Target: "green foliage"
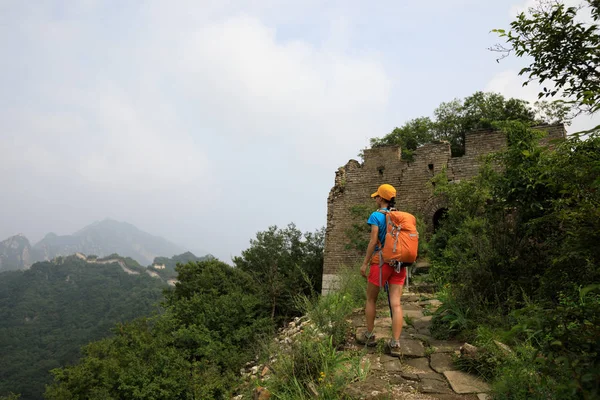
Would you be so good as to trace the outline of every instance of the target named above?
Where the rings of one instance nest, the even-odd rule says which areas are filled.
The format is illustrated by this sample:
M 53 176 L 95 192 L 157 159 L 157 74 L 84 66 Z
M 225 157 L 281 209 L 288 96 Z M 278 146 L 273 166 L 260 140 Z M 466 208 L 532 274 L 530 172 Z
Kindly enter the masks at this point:
M 427 256 L 428 248 L 428 242 L 426 237 L 427 229 L 427 225 L 422 215 L 418 213 L 415 214 L 417 231 L 419 234 L 418 253 L 418 258 L 423 258 Z
M 361 363 L 361 355 L 337 350 L 345 342 L 350 328 L 347 318 L 357 304 L 364 305 L 364 288 L 360 301 L 351 294 L 356 283 L 347 273 L 336 292 L 311 300 L 305 297 L 302 302 L 303 308 L 311 322 L 295 339 L 290 348 L 280 351 L 273 366 L 274 376 L 265 383 L 276 398 L 289 399 L 305 399 L 314 398 L 316 392 L 320 398 L 331 399 L 343 398 L 343 391 L 352 380 L 365 379 L 369 366 Z
M 11 393 L 5 396 L 0 396 L 0 400 L 17 400 L 21 399 L 21 398 L 20 394 L 17 394 Z
M 554 101 L 536 101 L 534 104 L 534 111 L 537 119 L 538 119 L 552 125 L 562 123 L 568 126 L 571 125 L 572 120 L 575 116 L 572 106 L 560 100 Z
M 89 344 L 83 350 L 84 356 L 79 365 L 53 370 L 56 383 L 47 387 L 45 398 L 50 400 L 81 399 L 163 399 L 192 398 L 186 394 L 188 373 L 194 370 L 186 358 L 172 346 L 171 339 L 166 335 L 154 335 L 155 329 L 150 321 L 141 318 L 132 323 L 119 326 L 114 337 Z
M 427 117 L 422 117 L 409 121 L 399 128 L 397 127 L 389 134 L 382 138 L 371 138 L 370 143 L 373 148 L 391 145 L 396 145 L 401 146 L 402 154 L 402 159 L 413 161 L 413 153 L 421 144 L 430 142 L 433 138 L 432 130 L 434 126 L 432 121 Z
M 0 281 L 0 347 L 2 355 L 0 366 L 0 396 L 10 391 L 19 392 L 26 398 L 40 398 L 45 384 L 51 382 L 50 369 L 75 362 L 80 356 L 79 348 L 86 343 L 109 335 L 112 327 L 118 322 L 125 322 L 141 316 L 151 314 L 162 297 L 163 283 L 146 275 L 127 275 L 118 265 L 103 265 L 89 264 L 75 257 L 67 257 L 62 264 L 47 262 L 33 264 L 30 270 L 2 273 Z
M 366 286 L 367 288 L 366 280 L 360 273 L 360 264 L 358 264 L 344 269 L 338 273 L 338 281 L 337 285 L 338 289 L 335 293 L 342 293 L 350 302 L 353 308 L 364 307 L 366 297 Z
M 196 257 L 193 253 L 189 252 L 184 253 L 179 255 L 176 255 L 170 258 L 166 257 L 155 257 L 152 265 L 163 265 L 166 267 L 163 269 L 158 269 L 151 267 L 161 278 L 166 279 L 171 279 L 177 276 L 176 266 L 179 264 L 186 264 L 190 262 L 195 262 L 208 261 L 214 259 L 213 255 L 208 255 L 201 257 Z
M 159 399 L 228 398 L 240 380 L 238 373 L 241 367 L 255 355 L 260 346 L 272 336 L 275 328 L 274 320 L 282 320 L 301 311 L 293 299 L 300 295 L 305 295 L 306 304 L 313 304 L 311 298 L 320 288 L 323 251 L 324 229 L 303 235 L 292 224 L 282 231 L 274 227 L 258 234 L 251 247 L 235 260 L 236 268 L 214 259 L 198 262 L 179 263 L 186 254 L 167 260 L 177 263 L 178 282 L 173 289 L 166 290 L 161 312 L 150 318 L 136 320 L 118 326 L 114 331 L 114 336 L 89 344 L 83 349 L 84 356 L 77 365 L 53 369 L 54 383 L 48 386 L 45 394 L 48 399 Z M 325 311 L 335 320 L 343 313 L 332 306 Z M 340 337 L 335 327 L 330 332 L 333 337 Z M 277 297 L 270 297 L 274 286 L 278 290 Z M 336 307 L 344 311 L 344 303 Z
M 564 399 L 573 399 L 573 397 L 560 397 L 555 390 L 556 386 L 556 377 L 542 375 L 537 368 L 535 356 L 536 351 L 532 345 L 517 347 L 517 357 L 513 358 L 498 370 L 498 378 L 493 384 L 492 398 L 499 399 L 530 400 Z M 564 376 L 566 371 L 558 371 L 560 375 Z
M 323 339 L 315 332 L 307 332 L 301 334 L 292 344 L 290 349 L 277 355 L 277 360 L 273 367 L 274 376 L 266 384 L 275 398 L 284 399 L 309 399 L 314 398 L 316 392 L 319 398 L 330 399 L 336 399 L 343 398 L 343 391 L 352 380 L 366 377 L 366 368 L 360 362 L 360 356 L 345 352 L 338 352 L 332 342 L 332 337 Z
M 316 391 L 320 398 L 331 399 L 343 398 L 343 391 L 350 382 L 366 377 L 369 365 L 361 361 L 361 354 L 353 354 L 346 351 L 337 351 L 350 333 L 350 325 L 347 319 L 354 308 L 364 306 L 366 287 L 366 281 L 358 272 L 358 267 L 354 269 L 347 269 L 340 274 L 337 290 L 327 295 L 314 298 L 303 296 L 299 299 L 299 307 L 311 321 L 294 340 L 290 349 L 280 349 L 273 367 L 274 375 L 267 381 L 260 383 L 267 386 L 275 398 L 288 399 L 313 399 Z
M 500 331 L 495 331 L 485 326 L 480 326 L 475 329 L 474 342 L 478 349 L 477 353 L 473 355 L 457 357 L 454 364 L 461 370 L 475 374 L 487 380 L 494 378 L 503 368 L 513 362 L 516 355 L 508 346 L 507 348 L 499 347 L 503 344 L 499 340 L 504 332 Z
M 477 92 L 462 100 L 455 99 L 441 104 L 434 111 L 434 121 L 427 117 L 418 118 L 409 121 L 399 128 L 395 128 L 392 132 L 381 138 L 371 138 L 370 143 L 373 148 L 391 145 L 401 146 L 403 159 L 412 161 L 413 153 L 418 147 L 434 140 L 444 140 L 450 143 L 453 157 L 464 154 L 464 138 L 466 133 L 479 129 L 493 129 L 495 121 L 520 121 L 531 124 L 541 123 L 548 121 L 536 119 L 535 111 L 525 101 L 513 98 L 507 99 L 500 94 L 492 93 Z M 546 113 L 540 112 L 540 117 L 549 117 L 564 116 L 556 108 L 546 107 Z
M 233 261 L 236 267 L 248 273 L 259 286 L 263 303 L 270 305 L 272 318 L 278 322 L 300 314 L 300 310 L 295 307 L 294 298 L 301 294 L 310 295 L 321 290 L 324 238 L 324 227 L 313 233 L 302 234 L 293 224 L 289 224 L 285 229 L 279 229 L 275 226 L 271 226 L 268 230 L 257 233 L 256 238 L 250 241 L 251 247 L 243 251 L 241 257 L 234 257 Z
M 348 241 L 345 245 L 346 250 L 355 250 L 360 254 L 365 254 L 369 241 L 369 234 L 372 228 L 366 222 L 372 212 L 376 211 L 376 206 L 372 204 L 362 204 L 353 206 L 350 208 L 350 212 L 352 220 L 352 224 L 350 228 L 346 230 L 345 234 Z
M 344 343 L 350 326 L 346 318 L 352 311 L 355 306 L 352 297 L 341 292 L 321 297 L 311 301 L 308 297 L 303 297 L 302 306 L 306 314 L 315 324 L 321 332 L 331 338 L 332 344 L 335 348 Z
M 537 6 L 519 14 L 511 24 L 508 32 L 501 29 L 493 30 L 505 39 L 510 47 L 496 46 L 495 50 L 505 52 L 506 56 L 512 51 L 519 57 L 527 57 L 532 59 L 530 65 L 522 69 L 519 74 L 529 76 L 524 85 L 532 81 L 547 82 L 538 95 L 539 98 L 562 95 L 582 111 L 593 113 L 600 108 L 600 71 L 597 66 L 600 55 L 600 34 L 597 23 L 600 17 L 600 8 L 596 0 L 586 0 L 587 7 L 568 7 L 561 2 L 544 0 L 539 2 Z M 582 16 L 589 12 L 594 23 L 582 22 Z
M 474 313 L 470 307 L 456 301 L 452 295 L 448 292 L 449 284 L 445 289 L 437 293 L 438 300 L 442 301 L 442 305 L 435 311 L 430 330 L 431 334 L 438 339 L 447 339 L 462 335 L 474 328 Z
M 46 397 L 50 399 L 113 399 L 122 398 L 157 399 L 228 398 L 229 394 L 238 381 L 237 373 L 242 365 L 256 353 L 256 343 L 273 332 L 268 304 L 262 304 L 259 288 L 247 273 L 216 260 L 178 265 L 179 281 L 174 289 L 165 292 L 164 312 L 150 319 L 140 319 L 116 328 L 114 337 L 89 344 L 84 350 L 85 356 L 78 365 L 53 370 L 56 382 L 47 388 Z
M 180 329 L 171 333 L 176 339 L 175 344 L 194 348 L 194 357 L 217 363 L 222 369 L 238 371 L 237 366 L 255 350 L 249 346 L 254 342 L 257 334 L 270 332 L 273 327 L 268 316 L 269 306 L 260 300 L 260 289 L 247 273 L 216 260 L 177 266 L 179 282 L 172 292 L 167 293 L 166 306 L 173 314 L 176 321 L 180 325 Z
M 534 394 L 531 398 L 542 398 L 550 391 L 557 398 L 591 398 L 598 395 L 599 368 L 597 364 L 600 310 L 596 291 L 600 280 L 600 250 L 597 245 L 600 241 L 600 138 L 593 134 L 586 141 L 575 137 L 556 144 L 554 150 L 540 147 L 538 141 L 542 134 L 519 122 L 506 122 L 499 126 L 507 135 L 509 148 L 489 158 L 478 177 L 471 180 L 449 185 L 441 175 L 436 190 L 448 199 L 449 207 L 447 216 L 431 240 L 429 254 L 433 262 L 432 275 L 445 290 L 440 294 L 445 304 L 436 312 L 431 329 L 438 336 L 468 335 L 477 326 L 486 325 L 511 331 L 512 344 L 527 350 L 517 351 L 518 359 L 499 362 L 488 348 L 488 359 L 483 358 L 464 368 L 475 368 L 486 376 L 500 376 L 499 393 L 512 393 L 505 398 L 526 398 L 526 392 L 516 388 L 518 380 Z M 527 347 L 534 348 L 535 356 L 528 367 L 521 357 L 528 352 Z M 486 348 L 485 335 L 479 331 L 474 337 Z
M 570 295 L 560 293 L 558 306 L 550 307 L 535 303 L 512 313 L 517 323 L 510 332 L 514 341 L 535 343 L 536 351 L 533 356 L 537 373 L 553 377 L 553 392 L 557 394 L 556 398 L 600 397 L 600 343 L 598 339 L 600 335 L 600 284 L 585 287 Z

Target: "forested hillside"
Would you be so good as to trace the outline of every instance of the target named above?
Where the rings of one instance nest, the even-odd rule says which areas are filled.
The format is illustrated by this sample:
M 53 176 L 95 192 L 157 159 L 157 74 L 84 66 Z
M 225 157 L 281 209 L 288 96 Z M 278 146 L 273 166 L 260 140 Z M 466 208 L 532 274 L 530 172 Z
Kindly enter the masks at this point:
M 126 322 L 141 316 L 150 315 L 156 310 L 166 284 L 145 274 L 129 275 L 117 264 L 100 265 L 87 263 L 75 257 L 68 257 L 60 263 L 44 262 L 34 264 L 29 270 L 4 272 L 0 276 L 0 351 L 2 358 L 0 365 L 0 395 L 12 392 L 21 393 L 23 399 L 41 399 L 44 387 L 51 380 L 50 369 L 76 362 L 80 356 L 79 347 L 90 341 L 110 335 L 116 324 Z
M 269 343 L 276 328 L 293 317 L 300 316 L 304 310 L 298 300 L 300 295 L 315 296 L 315 283 L 321 280 L 324 230 L 303 234 L 292 224 L 281 230 L 274 226 L 263 232 L 259 232 L 249 248 L 234 260 L 235 268 L 215 259 L 199 262 L 191 262 L 177 267 L 179 281 L 173 290 L 168 291 L 164 303 L 164 312 L 151 318 L 141 318 L 118 328 L 115 336 L 91 343 L 84 348 L 84 357 L 74 366 L 54 370 L 55 381 L 46 391 L 46 398 L 59 400 L 74 398 L 97 399 L 124 398 L 165 399 L 194 398 L 201 399 L 228 398 L 240 382 L 239 370 Z

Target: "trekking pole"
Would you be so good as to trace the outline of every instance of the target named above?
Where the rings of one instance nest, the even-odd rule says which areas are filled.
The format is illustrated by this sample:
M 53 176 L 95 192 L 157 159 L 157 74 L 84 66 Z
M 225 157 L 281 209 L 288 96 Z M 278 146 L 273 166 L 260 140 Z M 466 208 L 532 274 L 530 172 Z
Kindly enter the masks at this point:
M 388 304 L 390 312 L 390 317 L 393 318 L 393 314 L 392 310 L 391 303 L 390 295 L 388 282 L 386 282 L 385 285 L 384 290 L 387 292 Z

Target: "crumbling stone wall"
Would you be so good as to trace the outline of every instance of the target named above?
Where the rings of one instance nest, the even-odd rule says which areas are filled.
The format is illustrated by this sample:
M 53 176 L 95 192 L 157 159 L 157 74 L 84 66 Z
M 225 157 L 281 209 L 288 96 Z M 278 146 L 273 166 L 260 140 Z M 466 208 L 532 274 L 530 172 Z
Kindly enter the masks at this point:
M 385 147 L 365 150 L 363 164 L 353 159 L 337 170 L 335 176 L 335 183 L 329 194 L 324 255 L 323 284 L 323 294 L 335 287 L 336 277 L 342 269 L 357 266 L 362 260 L 363 254 L 348 248 L 348 232 L 356 222 L 351 211 L 354 206 L 363 205 L 373 206 L 370 196 L 382 183 L 392 184 L 397 190 L 396 204 L 398 208 L 422 216 L 428 227 L 432 227 L 434 215 L 446 206 L 444 199 L 433 197 L 433 188 L 430 181 L 433 176 L 447 167 L 448 180 L 457 181 L 474 177 L 479 170 L 482 156 L 506 147 L 506 135 L 500 131 L 475 131 L 465 136 L 465 154 L 460 157 L 452 157 L 449 142 L 440 142 L 427 144 L 414 151 L 414 161 L 410 162 L 401 160 L 401 149 L 396 146 Z M 549 134 L 541 140 L 543 144 L 548 145 L 552 139 L 562 139 L 567 135 L 563 124 L 538 127 Z

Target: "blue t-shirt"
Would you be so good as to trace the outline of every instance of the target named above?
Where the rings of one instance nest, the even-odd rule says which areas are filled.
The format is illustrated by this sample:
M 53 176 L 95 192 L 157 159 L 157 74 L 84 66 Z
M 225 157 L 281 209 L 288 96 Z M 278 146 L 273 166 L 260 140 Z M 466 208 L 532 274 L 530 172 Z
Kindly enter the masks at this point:
M 374 211 L 369 217 L 366 224 L 373 225 L 377 225 L 379 229 L 378 233 L 379 241 L 383 245 L 385 241 L 386 231 L 386 215 L 378 211 Z M 376 246 L 376 250 L 378 250 L 380 246 Z M 381 210 L 388 210 L 386 207 Z

